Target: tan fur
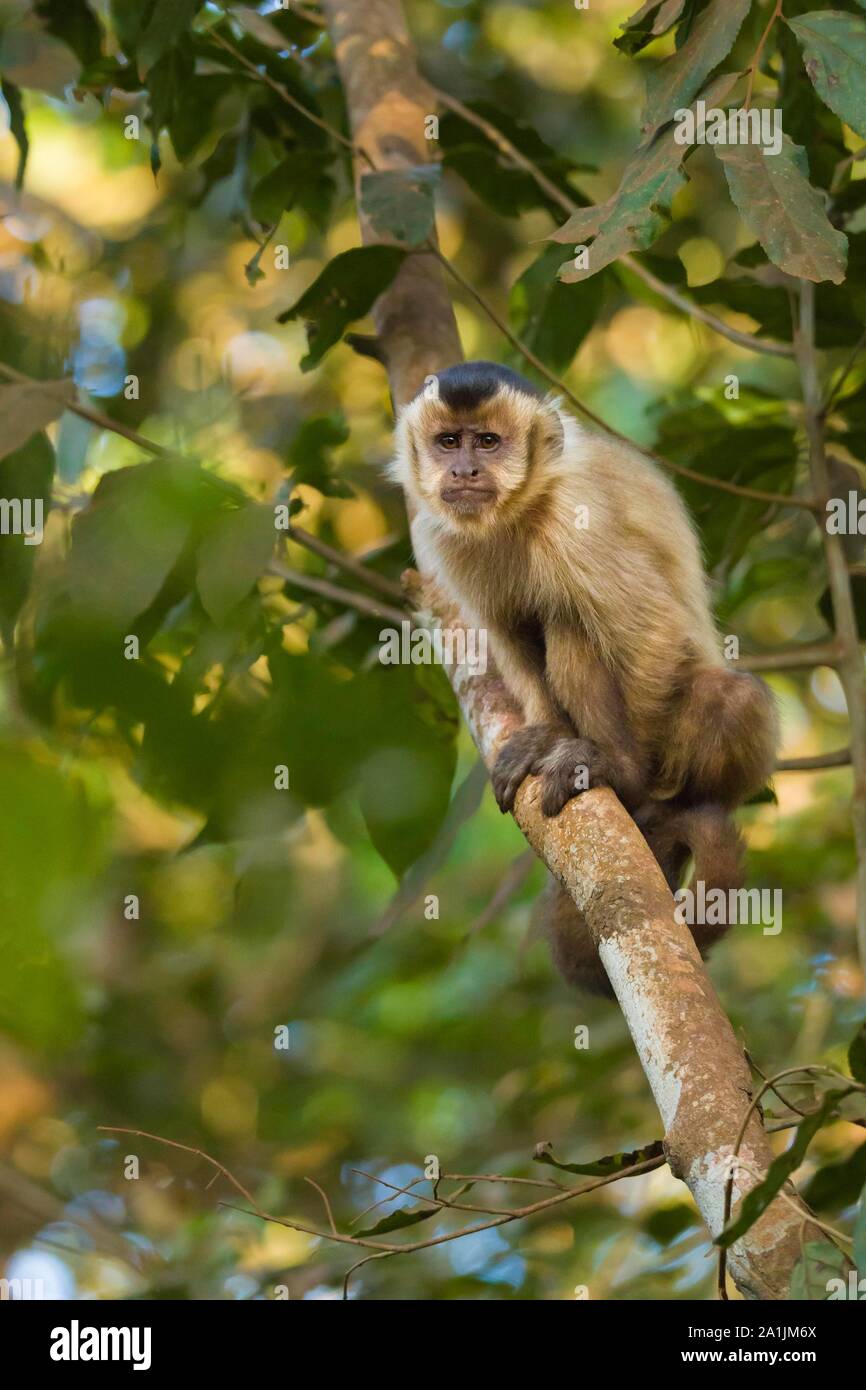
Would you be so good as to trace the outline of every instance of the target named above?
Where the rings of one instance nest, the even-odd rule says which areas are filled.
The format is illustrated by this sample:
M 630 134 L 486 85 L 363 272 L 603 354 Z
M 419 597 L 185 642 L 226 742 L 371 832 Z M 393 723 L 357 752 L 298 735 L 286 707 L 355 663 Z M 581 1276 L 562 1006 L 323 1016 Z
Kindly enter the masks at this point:
M 391 476 L 402 484 L 414 508 L 412 535 L 418 564 L 455 600 L 468 623 L 487 628 L 493 658 L 532 727 L 516 740 L 500 774 L 500 803 L 506 810 L 527 770 L 546 774 L 548 814 L 558 811 L 570 795 L 574 760 L 589 740 L 600 756 L 591 759 L 594 780 L 609 782 L 635 813 L 641 805 L 670 801 L 671 816 L 706 803 L 731 808 L 763 786 L 774 764 L 777 735 L 772 697 L 761 683 L 726 669 L 710 609 L 708 590 L 695 531 L 674 486 L 652 463 L 636 451 L 585 430 L 555 403 L 506 388 L 461 416 L 442 401 L 417 398 L 401 412 Z M 478 465 L 496 488 L 495 501 L 468 513 L 445 502 L 440 494 L 448 465 L 434 445 L 437 434 L 469 426 L 501 434 L 501 447 Z M 688 825 L 699 837 L 703 812 L 695 810 Z M 579 507 L 589 511 L 586 530 L 575 524 Z M 555 919 L 570 913 L 557 896 Z M 722 844 L 717 826 L 706 844 Z

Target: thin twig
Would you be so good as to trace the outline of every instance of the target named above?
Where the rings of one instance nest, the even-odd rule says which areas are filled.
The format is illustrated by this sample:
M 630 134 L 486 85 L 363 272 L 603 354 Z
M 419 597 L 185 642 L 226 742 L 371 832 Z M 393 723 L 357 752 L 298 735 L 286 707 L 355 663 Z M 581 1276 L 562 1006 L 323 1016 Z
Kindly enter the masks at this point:
M 469 927 L 460 945 L 464 946 L 470 939 L 483 930 L 500 915 L 512 898 L 520 890 L 538 860 L 533 850 L 527 850 L 516 857 L 505 871 L 495 891 L 486 906 Z
M 196 1156 L 211 1164 L 251 1205 L 256 1215 L 264 1218 L 265 1214 L 246 1187 L 220 1162 L 202 1150 L 149 1132 L 127 1127 L 99 1125 L 97 1129 L 102 1132 L 123 1133 L 138 1137 L 145 1138 Z
M 221 1163 L 203 1150 L 149 1132 L 118 1126 L 97 1126 L 100 1131 L 135 1135 L 194 1155 L 211 1164 L 250 1203 L 251 1212 L 226 1201 L 218 1205 L 324 1240 L 375 1251 L 384 1254 L 405 1254 L 438 1245 L 534 1215 L 576 1197 L 608 1185 L 623 1178 L 643 1174 L 661 1166 L 666 1162 L 664 1156 L 658 1156 L 576 1187 L 560 1189 L 550 1196 L 508 1212 L 496 1212 L 488 1221 L 477 1223 L 473 1226 L 400 1245 L 393 1245 L 363 1237 L 347 1235 L 336 1230 L 322 1230 L 304 1223 L 283 1218 L 263 1211 L 240 1181 Z M 436 1198 L 424 1200 L 440 1205 L 449 1205 Z
M 846 766 L 851 763 L 851 752 L 849 748 L 844 748 L 826 753 L 815 755 L 809 755 L 780 760 L 776 766 L 776 772 L 803 771 L 829 769 Z
M 313 1179 L 306 1175 L 304 1180 L 318 1192 L 324 1204 L 332 1234 L 338 1234 L 329 1198 L 323 1188 Z
M 408 614 L 378 600 L 359 593 L 341 588 L 324 579 L 292 570 L 276 561 L 271 561 L 267 567 L 268 572 L 279 577 L 289 584 L 316 594 L 341 605 L 353 608 L 365 615 L 379 619 L 386 618 L 399 625 L 408 620 Z
M 824 665 L 832 667 L 837 665 L 843 651 L 837 642 L 807 645 L 803 644 L 775 651 L 743 654 L 735 663 L 738 669 L 754 672 L 762 672 L 799 669 Z
M 287 536 L 329 563 L 352 575 L 362 583 L 379 592 L 386 597 L 402 602 L 404 597 L 401 586 L 372 570 L 351 556 L 338 551 L 324 542 L 318 537 L 302 528 L 293 525 L 288 528 Z
M 860 353 L 866 345 L 866 328 L 864 330 L 854 347 L 835 384 L 831 389 L 821 409 L 820 413 L 822 420 L 827 417 L 840 394 L 851 372 Z
M 748 111 L 750 107 L 754 79 L 766 42 L 776 22 L 782 15 L 782 6 L 783 0 L 775 0 L 774 9 L 762 34 L 748 70 L 748 81 L 743 110 Z

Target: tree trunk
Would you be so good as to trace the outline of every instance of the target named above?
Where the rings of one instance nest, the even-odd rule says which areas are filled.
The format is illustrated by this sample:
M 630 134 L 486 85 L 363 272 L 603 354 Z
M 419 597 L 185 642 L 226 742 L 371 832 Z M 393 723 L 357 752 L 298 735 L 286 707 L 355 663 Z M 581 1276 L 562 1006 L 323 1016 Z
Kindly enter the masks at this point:
M 553 820 L 540 814 L 538 778 L 528 778 L 518 794 L 514 816 L 529 843 L 570 894 L 586 919 L 630 1030 L 661 1115 L 670 1169 L 688 1185 L 712 1236 L 721 1230 L 730 1160 L 752 1093 L 750 1071 L 686 926 L 676 921 L 672 896 L 640 832 L 611 790 L 598 789 L 582 794 Z M 423 163 L 429 155 L 423 120 L 436 109 L 417 70 L 400 0 L 320 0 L 334 40 L 354 140 L 380 169 Z M 454 316 L 437 261 L 427 255 L 411 256 L 392 288 L 380 300 L 374 315 L 387 358 L 392 395 L 398 405 L 414 396 L 425 377 L 462 357 Z M 779 1199 L 729 1252 L 729 1270 L 739 1290 L 748 1298 L 774 1300 L 787 1298 L 792 1269 L 799 1255 L 805 1209 L 797 1198 Z M 523 721 L 495 672 L 477 676 L 458 666 L 448 671 L 464 716 L 486 764 L 491 766 L 501 745 Z M 738 1153 L 752 1174 L 737 1169 L 732 1212 L 770 1164 L 773 1154 L 757 1114 L 752 1117 Z M 422 578 L 415 586 L 414 598 L 432 622 L 455 628 L 460 620 Z M 361 219 L 364 242 L 378 240 Z M 820 1230 L 808 1227 L 807 1239 L 821 1239 Z M 358 159 L 358 178 L 370 166 Z

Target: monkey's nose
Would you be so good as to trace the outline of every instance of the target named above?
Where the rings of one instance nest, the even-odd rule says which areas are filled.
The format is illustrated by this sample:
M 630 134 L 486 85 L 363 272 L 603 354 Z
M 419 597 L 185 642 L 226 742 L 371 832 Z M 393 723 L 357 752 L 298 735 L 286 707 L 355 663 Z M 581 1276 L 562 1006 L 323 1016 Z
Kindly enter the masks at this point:
M 453 478 L 456 479 L 468 477 L 474 478 L 478 476 L 479 471 L 477 467 L 469 469 L 464 467 L 465 468 L 452 468 L 451 473 Z

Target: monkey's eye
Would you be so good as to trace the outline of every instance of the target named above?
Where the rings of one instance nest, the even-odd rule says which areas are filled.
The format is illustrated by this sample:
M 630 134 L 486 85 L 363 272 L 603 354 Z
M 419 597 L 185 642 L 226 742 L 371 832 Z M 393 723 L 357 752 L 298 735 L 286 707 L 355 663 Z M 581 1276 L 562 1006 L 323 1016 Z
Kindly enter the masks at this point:
M 476 436 L 476 446 L 485 450 L 491 450 L 496 448 L 501 441 L 499 435 L 490 432 L 486 432 Z
M 458 448 L 460 443 L 460 435 L 453 433 L 443 433 L 437 437 L 436 443 L 445 450 L 452 450 Z

